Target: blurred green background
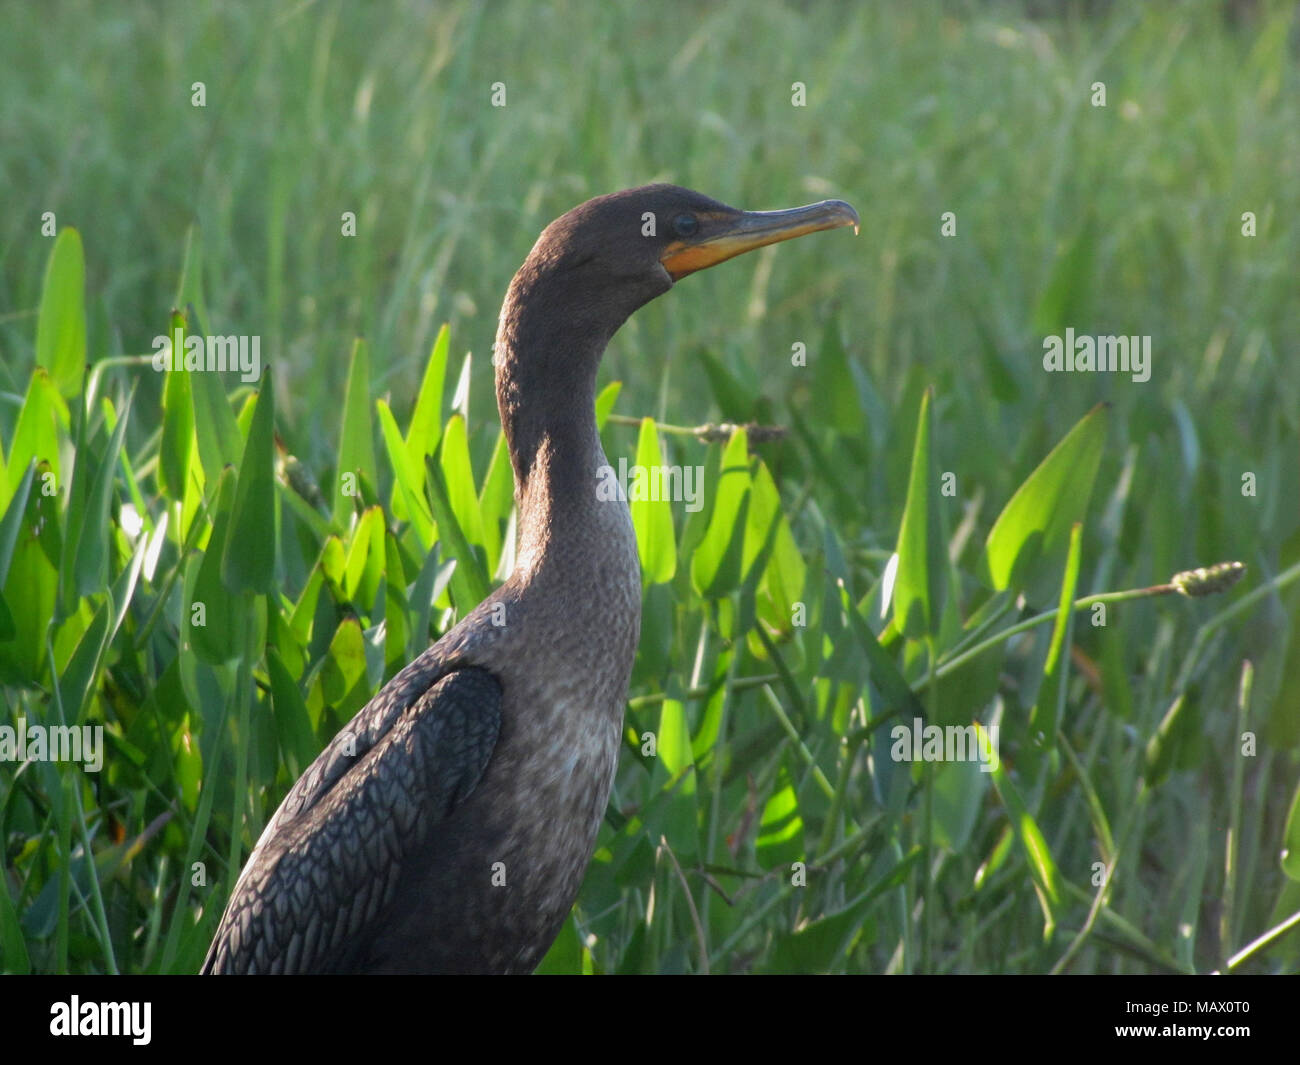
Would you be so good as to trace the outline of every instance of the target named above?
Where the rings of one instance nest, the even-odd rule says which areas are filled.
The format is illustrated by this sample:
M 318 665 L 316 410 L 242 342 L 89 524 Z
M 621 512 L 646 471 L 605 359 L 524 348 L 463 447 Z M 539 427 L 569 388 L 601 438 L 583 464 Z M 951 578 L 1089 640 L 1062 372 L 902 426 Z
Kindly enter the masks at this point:
M 636 315 L 611 343 L 601 381 L 623 381 L 616 412 L 680 425 L 752 420 L 791 428 L 786 441 L 761 446 L 813 584 L 838 566 L 864 605 L 898 539 L 922 393 L 933 388 L 937 468 L 957 475 L 944 522 L 963 619 L 979 604 L 978 548 L 1006 501 L 1053 446 L 1098 402 L 1109 402 L 1105 449 L 1084 528 L 1079 595 L 1163 583 L 1176 571 L 1230 559 L 1247 563 L 1246 595 L 1300 560 L 1300 75 L 1300 20 L 1292 3 L 1048 4 L 924 3 L 0 4 L 0 439 L 9 447 L 35 360 L 36 317 L 51 241 L 40 234 L 43 211 L 79 230 L 85 247 L 89 361 L 148 353 L 174 305 L 192 226 L 207 333 L 259 335 L 277 387 L 277 427 L 289 450 L 324 484 L 333 469 L 353 337 L 369 341 L 371 398 L 387 397 L 405 427 L 439 326 L 451 323 L 451 388 L 465 352 L 473 352 L 468 425 L 473 470 L 481 482 L 497 436 L 489 357 L 504 288 L 546 222 L 587 197 L 651 181 L 674 181 L 745 209 L 773 209 L 835 196 L 860 210 L 862 229 L 780 245 L 692 278 Z M 805 899 L 765 878 L 745 844 L 774 796 L 805 793 L 807 768 L 754 691 L 738 699 L 717 748 L 731 768 L 699 797 L 708 854 L 685 878 L 704 912 L 702 933 L 652 844 L 612 825 L 580 906 L 567 965 L 612 970 L 734 969 L 825 970 L 1048 970 L 1088 921 L 1096 801 L 1116 819 L 1127 811 L 1174 695 L 1187 695 L 1175 758 L 1143 799 L 1103 921 L 1069 961 L 1075 972 L 1209 968 L 1300 907 L 1280 861 L 1300 742 L 1299 605 L 1289 583 L 1218 624 L 1224 602 L 1159 599 L 1115 607 L 1105 634 L 1082 634 L 1064 722 L 1089 771 L 1062 760 L 1032 799 L 1063 872 L 1083 887 L 1047 935 L 1024 860 L 1006 856 L 1006 811 L 984 790 L 962 848 L 915 850 L 920 801 L 897 806 L 819 711 L 805 739 L 837 788 L 853 786 L 848 811 L 864 840 Z M 167 956 L 133 948 L 142 924 L 169 915 L 182 840 L 146 844 L 108 916 L 128 968 L 193 967 L 221 903 L 193 911 L 194 941 Z M 63 858 L 34 797 L 2 767 L 9 890 L 21 919 Z M 675 614 L 638 662 L 630 727 L 639 735 L 662 693 L 690 688 L 696 625 L 714 615 L 676 588 Z M 1152 336 L 1152 377 L 1043 373 L 1042 338 L 1065 331 Z M 123 393 L 137 387 L 127 452 L 156 451 L 162 377 L 120 365 L 106 379 Z M 1015 647 L 995 686 L 1004 728 L 1033 705 L 1046 645 Z M 103 969 L 100 948 L 55 952 L 25 919 L 32 968 Z M 115 815 L 133 836 L 167 807 L 165 794 L 124 785 Z M 1263 735 L 1259 757 L 1236 760 L 1242 661 L 1254 664 L 1250 725 Z M 921 898 L 938 884 L 935 919 L 922 954 L 910 931 Z M 0 688 L 11 717 L 42 700 L 38 684 Z M 615 423 L 603 433 L 610 457 L 634 454 L 636 429 Z M 255 802 L 269 814 L 293 777 L 268 771 Z M 1237 862 L 1225 860 L 1226 810 L 1248 825 Z M 703 463 L 704 445 L 672 436 L 668 462 Z M 797 678 L 815 706 L 823 673 L 804 655 Z M 88 718 L 113 723 L 112 700 L 96 685 Z M 1248 964 L 1294 969 L 1295 946 Z M 641 789 L 636 765 L 620 771 L 619 796 Z M 918 651 L 895 655 L 913 682 Z M 826 810 L 804 810 L 812 840 Z M 808 366 L 791 365 L 793 344 L 807 345 Z M 339 232 L 347 211 L 357 215 L 355 239 Z M 943 212 L 955 213 L 956 235 L 940 235 Z

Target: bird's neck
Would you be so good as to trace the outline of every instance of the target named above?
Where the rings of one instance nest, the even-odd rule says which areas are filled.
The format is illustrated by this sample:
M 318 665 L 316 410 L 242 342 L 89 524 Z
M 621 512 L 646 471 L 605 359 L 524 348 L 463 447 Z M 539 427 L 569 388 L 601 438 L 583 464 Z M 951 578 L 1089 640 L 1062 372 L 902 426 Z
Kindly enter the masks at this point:
M 529 329 L 528 319 L 514 317 L 499 330 L 495 353 L 498 406 L 515 476 L 517 513 L 517 567 L 525 570 L 544 556 L 548 543 L 605 525 L 607 502 L 598 499 L 599 468 L 607 463 L 597 432 L 594 411 L 596 373 L 606 338 L 600 335 L 560 335 L 546 328 Z

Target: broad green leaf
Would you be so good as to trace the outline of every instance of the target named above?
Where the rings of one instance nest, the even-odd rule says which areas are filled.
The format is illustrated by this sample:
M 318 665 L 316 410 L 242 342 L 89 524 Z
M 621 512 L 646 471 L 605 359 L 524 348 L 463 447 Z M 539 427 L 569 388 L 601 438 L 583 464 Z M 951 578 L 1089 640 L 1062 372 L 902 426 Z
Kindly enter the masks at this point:
M 906 638 L 915 639 L 936 635 L 941 620 L 943 577 L 945 563 L 940 529 L 938 473 L 931 446 L 933 424 L 932 389 L 927 389 L 922 397 L 907 497 L 897 543 L 898 565 L 893 591 L 894 625 Z
M 937 768 L 933 781 L 934 839 L 942 846 L 953 852 L 960 852 L 966 847 L 980 814 L 989 783 L 989 774 L 982 771 L 978 758 L 957 758 Z
M 602 430 L 616 402 L 621 390 L 621 382 L 615 380 L 605 387 L 598 395 L 595 401 L 595 413 L 598 431 Z
M 499 432 L 490 463 L 480 491 L 479 504 L 487 553 L 487 569 L 493 573 L 497 571 L 503 548 L 503 528 L 508 522 L 513 505 L 514 491 L 514 481 L 509 452 L 503 432 Z
M 445 323 L 439 330 L 426 366 L 405 441 L 412 468 L 423 472 L 425 458 L 434 453 L 440 439 L 442 423 L 442 403 L 449 349 L 449 327 Z
M 60 434 L 67 431 L 70 421 L 68 409 L 45 369 L 38 368 L 33 371 L 15 429 L 8 460 L 7 479 L 9 486 L 15 486 L 33 460 L 48 464 L 40 479 L 39 490 L 46 493 L 51 489 L 60 494 L 63 490 L 59 451 Z M 0 505 L 7 505 L 7 497 Z
M 428 551 L 432 546 L 434 534 L 433 519 L 424 497 L 424 464 L 422 459 L 418 471 L 413 464 L 408 451 L 402 441 L 394 418 L 386 401 L 379 399 L 376 404 L 383 439 L 394 474 L 394 499 L 399 495 L 404 501 L 403 512 L 410 521 L 421 550 Z
M 584 959 L 587 955 L 580 938 L 575 918 L 571 916 L 565 920 L 557 937 L 533 973 L 537 975 L 581 975 L 584 971 Z
M 371 430 L 369 398 L 370 382 L 368 348 L 364 340 L 357 339 L 353 346 L 343 408 L 343 419 L 340 436 L 338 472 L 330 496 L 333 502 L 333 517 L 338 526 L 345 529 L 349 526 L 362 479 L 372 485 L 376 484 L 376 467 Z
M 765 970 L 775 974 L 795 973 L 818 974 L 834 970 L 854 944 L 866 936 L 866 943 L 875 938 L 875 931 L 868 914 L 874 896 L 869 891 L 840 911 L 803 924 L 796 931 L 779 936 L 773 948 Z
M 31 964 L 18 914 L 13 904 L 8 887 L 0 893 L 0 971 L 12 975 L 28 975 L 31 971 Z
M 255 410 L 240 465 L 229 529 L 222 557 L 221 574 L 223 582 L 233 594 L 247 591 L 264 594 L 270 591 L 274 577 L 277 541 L 276 499 L 274 465 L 274 420 L 275 408 L 273 376 L 269 368 L 264 371 Z
M 83 522 L 75 545 L 74 584 L 77 595 L 87 596 L 106 587 L 109 578 L 108 557 L 112 527 L 110 523 L 110 507 L 114 480 L 131 407 L 129 400 L 122 412 L 102 460 L 97 469 L 83 512 Z
M 1106 427 L 1106 408 L 1099 404 L 1072 429 L 1016 491 L 990 530 L 985 547 L 985 565 L 995 590 L 1021 590 L 1044 579 L 1051 579 L 1055 586 L 1059 563 L 1053 556 L 1065 548 L 1070 528 L 1084 517 L 1104 447 Z
M 808 353 L 809 360 L 813 365 L 817 384 L 814 393 L 823 399 L 825 405 L 821 413 L 821 420 L 842 435 L 856 439 L 867 437 L 866 427 L 857 389 L 841 337 L 838 315 L 831 315 L 827 320 L 817 351 Z
M 1055 927 L 1055 909 L 1060 905 L 1061 889 L 1057 866 L 1043 835 L 1001 760 L 997 745 L 983 725 L 974 723 L 981 747 L 981 759 L 984 764 L 991 765 L 993 783 L 1026 856 L 1045 919 L 1044 939 L 1050 938 Z
M 442 423 L 441 411 L 449 346 L 449 327 L 444 323 L 437 335 L 427 363 L 407 433 L 402 446 L 407 466 L 417 477 L 414 495 L 422 498 L 424 490 L 424 460 L 435 451 L 441 435 Z M 411 487 L 394 484 L 391 503 L 393 516 L 400 520 L 409 519 L 407 495 L 411 493 Z
M 171 737 L 171 749 L 173 757 L 173 769 L 181 801 L 186 809 L 192 811 L 196 809 L 202 782 L 202 757 L 199 744 L 192 728 L 190 715 L 186 713 Z
M 383 538 L 384 566 L 384 599 L 383 610 L 385 661 L 385 672 L 390 675 L 405 665 L 408 660 L 407 653 L 410 642 L 410 625 L 411 609 L 406 594 L 408 581 L 400 547 L 394 535 L 383 528 L 382 513 L 380 513 L 380 534 Z
M 752 392 L 740 383 L 721 361 L 706 349 L 700 348 L 697 354 L 709 381 L 712 395 L 724 419 L 740 423 L 752 418 L 755 404 Z
M 426 465 L 430 501 L 437 527 L 443 555 L 456 560 L 456 567 L 451 577 L 450 590 L 457 609 L 462 617 L 487 596 L 490 590 L 489 580 L 460 526 L 450 500 L 441 465 L 432 459 L 428 459 Z
M 462 366 L 453 395 L 451 407 L 453 414 L 458 414 L 468 422 L 469 416 L 469 409 L 470 387 L 472 380 L 472 353 L 467 353 L 463 361 Z
M 16 480 L 16 490 L 13 495 L 0 510 L 0 586 L 8 574 L 22 527 L 30 492 L 36 475 L 36 463 L 30 461 L 20 480 Z
M 206 323 L 210 321 L 203 295 L 202 274 L 202 244 L 197 226 L 192 225 L 187 228 L 182 268 L 173 305 L 178 308 L 193 308 L 198 317 L 198 323 Z M 213 471 L 210 476 L 216 477 L 217 473 Z
M 665 468 L 657 431 L 653 419 L 646 417 L 641 421 L 633 482 L 627 486 L 644 583 L 649 584 L 664 583 L 672 579 L 676 570 L 676 545 L 672 517 L 671 500 L 661 477 Z
M 674 699 L 667 699 L 662 702 L 656 746 L 660 763 L 667 774 L 666 785 L 678 780 L 694 763 L 688 725 L 682 701 Z M 692 793 L 697 789 L 693 777 L 684 781 L 681 786 L 685 793 Z
M 36 364 L 47 371 L 59 394 L 66 399 L 79 393 L 87 358 L 85 299 L 85 268 L 84 253 L 79 233 L 74 228 L 64 228 L 55 241 L 47 263 L 38 318 L 36 345 Z
M 191 376 L 185 367 L 183 355 L 187 338 L 187 324 L 182 314 L 174 311 L 169 322 L 167 367 L 162 396 L 163 414 L 162 439 L 159 448 L 158 472 L 159 486 L 166 497 L 172 501 L 182 500 L 185 496 L 195 433 L 195 421 Z
M 320 568 L 334 595 L 342 600 L 347 598 L 344 586 L 346 579 L 346 555 L 340 538 L 336 535 L 332 535 L 323 543 L 320 561 Z
M 787 767 L 781 765 L 774 787 L 763 808 L 756 846 L 757 861 L 760 867 L 769 870 L 787 866 L 805 858 L 804 822 L 800 814 L 797 795 Z
M 350 601 L 365 615 L 373 606 L 385 565 L 384 518 L 382 508 L 373 505 L 364 511 L 353 532 L 344 574 L 344 591 Z
M 41 487 L 54 484 L 52 472 L 43 464 L 34 467 L 19 485 L 19 491 L 10 502 L 2 528 L 6 537 L 17 527 L 18 532 L 1 592 L 11 611 L 14 633 L 11 639 L 0 644 L 0 682 L 18 685 L 47 684 L 43 672 L 46 654 L 46 635 L 56 604 L 59 578 L 58 561 L 62 555 L 62 537 L 59 519 L 57 495 L 45 495 Z M 17 505 L 25 496 L 25 506 Z
M 659 833 L 665 835 L 679 860 L 693 860 L 698 852 L 697 804 L 696 797 L 698 782 L 684 705 L 679 699 L 669 698 L 662 701 L 656 741 L 657 749 L 657 767 L 651 778 L 651 786 L 659 789 L 646 816 L 646 830 L 657 844 Z
M 81 723 L 83 705 L 97 674 L 110 634 L 111 598 L 106 597 L 96 610 L 92 623 L 83 634 L 73 654 L 59 675 L 58 684 L 65 722 L 70 725 Z
M 1097 245 L 1096 225 L 1090 214 L 1078 232 L 1066 243 L 1053 264 L 1046 283 L 1033 312 L 1034 333 L 1055 336 L 1063 334 L 1071 322 L 1085 321 L 1094 253 Z
M 306 705 L 297 685 L 274 649 L 269 649 L 266 658 L 267 669 L 271 692 L 271 702 L 280 746 L 291 775 L 295 777 L 305 770 L 319 752 L 320 746 L 314 735 Z
M 242 446 L 241 436 L 221 375 L 217 373 L 198 373 L 190 378 L 194 416 L 195 434 L 202 471 L 207 479 L 215 480 L 225 466 L 237 464 Z
M 842 606 L 846 610 L 851 626 L 866 657 L 871 681 L 879 691 L 887 704 L 884 709 L 899 713 L 905 721 L 926 716 L 922 704 L 907 682 L 894 659 L 883 647 L 859 611 L 850 601 L 846 590 L 841 587 Z
M 439 458 L 450 503 L 462 532 L 472 546 L 484 547 L 483 524 L 469 452 L 465 418 L 454 414 L 445 426 L 439 448 Z
M 746 430 L 739 428 L 732 436 L 723 453 L 711 518 L 705 535 L 694 551 L 691 561 L 691 574 L 693 586 L 698 594 L 707 598 L 719 598 L 728 594 L 739 585 L 750 494 L 750 478 Z
M 788 634 L 794 631 L 794 611 L 803 594 L 806 578 L 806 565 L 795 541 L 788 521 L 781 507 L 779 493 L 766 464 L 759 460 L 751 480 L 751 514 L 769 515 L 766 524 L 774 520 L 777 524 L 769 558 L 760 587 L 758 614 L 774 632 Z M 756 524 L 760 529 L 765 523 L 761 519 Z
M 368 700 L 372 693 L 368 683 L 364 636 L 356 617 L 346 617 L 338 626 L 332 638 L 323 662 L 313 681 L 306 700 L 309 713 L 318 718 L 326 707 L 331 707 L 342 720 L 349 720 Z
M 218 665 L 235 657 L 242 652 L 245 618 L 238 602 L 222 581 L 222 564 L 236 491 L 236 472 L 229 468 L 224 470 L 216 487 L 211 530 L 206 549 L 187 560 L 187 591 L 182 622 L 184 638 L 199 659 L 211 665 Z
M 1026 761 L 1035 762 L 1041 753 L 1056 750 L 1057 730 L 1064 710 L 1069 681 L 1069 652 L 1072 641 L 1074 614 L 1073 606 L 1080 568 L 1081 540 L 1081 524 L 1077 523 L 1071 529 L 1068 553 L 1056 616 L 1038 697 L 1030 714 L 1029 724 L 1030 742 L 1025 751 Z

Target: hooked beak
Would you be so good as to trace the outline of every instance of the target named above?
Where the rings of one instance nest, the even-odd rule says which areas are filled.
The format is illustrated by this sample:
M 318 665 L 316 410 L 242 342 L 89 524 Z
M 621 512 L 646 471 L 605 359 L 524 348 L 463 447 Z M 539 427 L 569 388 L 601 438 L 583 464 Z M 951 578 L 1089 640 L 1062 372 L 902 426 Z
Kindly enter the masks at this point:
M 661 264 L 674 281 L 690 274 L 760 247 L 818 231 L 851 225 L 857 234 L 860 218 L 852 206 L 842 200 L 825 200 L 811 205 L 785 210 L 765 212 L 746 212 L 733 216 L 716 215 L 706 221 L 705 233 L 697 240 L 675 240 L 667 246 L 660 258 Z M 707 225 L 709 221 L 721 224 L 720 228 Z

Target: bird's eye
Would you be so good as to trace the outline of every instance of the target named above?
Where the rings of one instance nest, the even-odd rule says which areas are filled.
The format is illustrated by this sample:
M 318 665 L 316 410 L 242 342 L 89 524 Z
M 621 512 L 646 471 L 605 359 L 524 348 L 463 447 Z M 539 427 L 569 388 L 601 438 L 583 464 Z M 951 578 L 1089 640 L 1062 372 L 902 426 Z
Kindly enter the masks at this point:
M 699 223 L 697 219 L 694 215 L 688 213 L 684 213 L 675 217 L 672 224 L 675 231 L 679 236 L 686 237 L 692 236 L 698 231 Z

